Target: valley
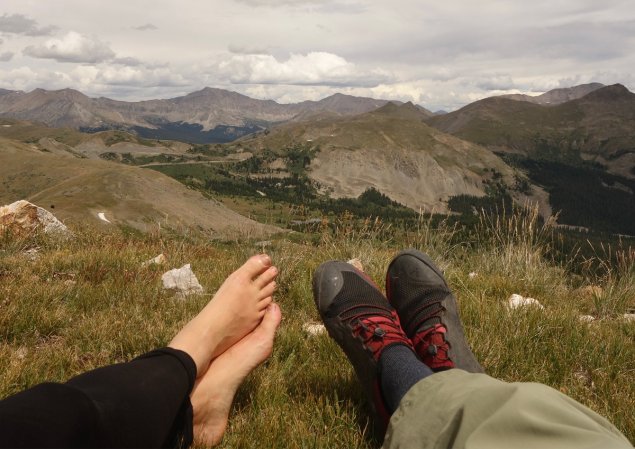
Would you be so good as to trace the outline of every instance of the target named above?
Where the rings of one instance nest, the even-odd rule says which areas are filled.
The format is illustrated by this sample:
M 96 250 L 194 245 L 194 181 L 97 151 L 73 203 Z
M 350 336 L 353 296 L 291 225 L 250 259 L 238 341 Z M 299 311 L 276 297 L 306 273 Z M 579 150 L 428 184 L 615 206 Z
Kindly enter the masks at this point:
M 421 213 L 443 216 L 462 223 L 474 223 L 475 210 L 509 208 L 514 204 L 537 203 L 545 220 L 554 212 L 561 226 L 615 234 L 635 235 L 633 216 L 635 200 L 633 142 L 634 95 L 621 86 L 603 86 L 597 83 L 548 92 L 540 97 L 502 96 L 478 101 L 452 113 L 437 115 L 413 104 L 336 95 L 320 101 L 282 106 L 211 88 L 179 98 L 127 104 L 105 99 L 91 99 L 75 91 L 3 92 L 0 98 L 0 116 L 24 116 L 57 105 L 57 113 L 49 112 L 49 123 L 67 123 L 71 128 L 54 128 L 43 122 L 1 118 L 0 136 L 20 148 L 34 160 L 34 154 L 67 161 L 59 165 L 71 167 L 101 165 L 115 171 L 167 175 L 204 198 L 271 226 L 289 228 L 298 223 L 348 212 L 358 217 L 375 217 L 402 223 L 415 219 Z M 104 105 L 123 111 L 126 127 L 87 133 L 85 125 L 73 120 L 71 111 L 82 105 L 103 112 Z M 191 117 L 166 134 L 161 131 L 184 105 L 198 111 L 212 104 L 216 122 L 205 122 Z M 214 131 L 215 126 L 234 130 L 211 144 L 193 134 Z M 243 137 L 238 129 L 252 120 L 262 120 Z M 184 222 L 201 226 L 200 221 L 187 218 Z M 17 193 L 15 189 L 3 193 L 8 198 Z M 165 138 L 177 135 L 182 141 Z

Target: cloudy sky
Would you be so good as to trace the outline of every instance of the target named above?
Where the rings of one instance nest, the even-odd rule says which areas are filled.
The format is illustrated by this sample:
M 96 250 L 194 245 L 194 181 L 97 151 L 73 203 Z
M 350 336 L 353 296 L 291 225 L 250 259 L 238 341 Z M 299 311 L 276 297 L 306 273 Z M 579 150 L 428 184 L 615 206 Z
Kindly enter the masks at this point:
M 336 92 L 372 97 L 412 101 L 433 110 L 453 110 L 469 102 L 491 95 L 516 92 L 533 93 L 594 81 L 610 84 L 620 82 L 635 91 L 635 2 L 631 0 L 452 0 L 448 1 L 408 0 L 124 0 L 2 0 L 0 7 L 0 88 L 18 90 L 74 88 L 92 96 L 104 96 L 125 100 L 174 97 L 208 86 L 233 90 L 254 97 L 287 103 L 322 98 Z

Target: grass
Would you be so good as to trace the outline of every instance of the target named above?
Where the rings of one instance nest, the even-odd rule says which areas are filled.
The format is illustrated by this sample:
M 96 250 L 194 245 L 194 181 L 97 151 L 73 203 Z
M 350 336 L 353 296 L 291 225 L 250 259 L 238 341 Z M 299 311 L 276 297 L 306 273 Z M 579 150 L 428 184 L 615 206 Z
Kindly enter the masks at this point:
M 373 440 L 363 398 L 352 369 L 339 349 L 327 336 L 310 337 L 301 329 L 305 322 L 319 320 L 311 295 L 311 272 L 325 260 L 359 257 L 372 277 L 382 286 L 385 268 L 394 254 L 403 247 L 415 247 L 428 252 L 439 263 L 458 298 L 469 341 L 489 374 L 507 381 L 540 381 L 569 395 L 612 421 L 631 441 L 635 440 L 635 324 L 618 319 L 630 307 L 635 306 L 635 255 L 623 253 L 597 277 L 570 275 L 571 267 L 552 264 L 545 255 L 550 244 L 550 224 L 538 225 L 535 213 L 514 214 L 494 220 L 482 219 L 476 239 L 459 242 L 452 226 L 424 220 L 406 234 L 377 221 L 359 222 L 346 215 L 314 234 L 294 234 L 292 238 L 278 237 L 266 249 L 281 270 L 276 298 L 284 314 L 272 357 L 250 376 L 239 392 L 222 447 L 375 448 L 381 444 Z M 105 364 L 128 360 L 143 352 L 165 345 L 181 326 L 209 300 L 224 278 L 250 255 L 259 251 L 254 242 L 245 240 L 209 241 L 198 236 L 164 232 L 145 235 L 117 231 L 109 234 L 77 229 L 75 240 L 60 243 L 41 237 L 20 241 L 0 236 L 0 398 L 45 381 L 63 381 L 74 375 Z M 160 289 L 162 272 L 189 262 L 207 292 L 183 301 Z M 509 312 L 503 304 L 511 292 L 534 297 L 545 306 L 545 311 L 530 309 Z M 140 263 L 162 252 L 168 257 L 168 266 L 142 268 Z M 580 296 L 579 286 L 592 283 L 603 287 L 603 293 L 592 297 Z M 577 316 L 590 313 L 602 319 L 591 324 L 581 323 Z M 31 261 L 24 251 L 38 247 L 38 257 Z

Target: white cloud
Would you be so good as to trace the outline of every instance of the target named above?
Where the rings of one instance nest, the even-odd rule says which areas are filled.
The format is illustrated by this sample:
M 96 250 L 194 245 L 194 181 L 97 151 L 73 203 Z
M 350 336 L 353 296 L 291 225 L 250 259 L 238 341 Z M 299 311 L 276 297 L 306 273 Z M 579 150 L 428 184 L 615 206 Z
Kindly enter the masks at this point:
M 3 62 L 7 62 L 11 60 L 13 58 L 14 54 L 14 53 L 10 51 L 7 51 L 0 54 L 0 61 Z
M 74 31 L 70 31 L 66 35 L 59 39 L 50 39 L 39 45 L 26 47 L 23 51 L 26 55 L 36 58 L 53 59 L 59 62 L 94 63 L 105 61 L 114 58 L 115 54 L 106 43 L 104 43 L 95 37 L 87 37 Z
M 38 71 L 26 66 L 22 66 L 14 69 L 0 71 L 0 85 L 4 88 L 11 90 L 20 90 L 27 91 L 44 86 L 48 89 L 59 89 L 75 85 L 73 80 L 68 74 L 57 71 Z
M 57 28 L 53 26 L 40 27 L 35 20 L 21 14 L 15 14 L 9 15 L 5 13 L 4 15 L 0 16 L 0 32 L 15 34 L 20 34 L 30 36 L 39 36 L 48 35 Z
M 358 86 L 372 87 L 382 82 L 388 81 L 391 77 L 388 73 L 378 70 L 365 71 L 360 69 L 354 64 L 335 54 L 324 52 L 310 52 L 305 55 L 299 54 L 293 54 L 285 61 L 278 61 L 273 55 L 234 55 L 216 65 L 217 75 L 225 77 L 234 84 L 273 84 L 296 85 Z
M 453 110 L 471 101 L 499 93 L 515 92 L 532 93 L 593 81 L 608 83 L 620 82 L 635 90 L 635 4 L 627 0 L 536 0 L 520 2 L 457 0 L 449 2 L 394 0 L 235 0 L 160 2 L 161 7 L 148 8 L 148 1 L 102 2 L 95 0 L 57 0 L 53 1 L 1 0 L 0 19 L 0 53 L 13 52 L 14 57 L 1 63 L 0 87 L 25 86 L 49 88 L 74 87 L 92 95 L 103 95 L 124 100 L 176 96 L 210 85 L 265 99 L 289 102 L 323 98 L 336 92 L 416 102 L 430 109 Z M 38 38 L 34 35 L 50 34 L 49 22 L 65 30 L 56 35 Z M 74 49 L 67 33 L 71 29 L 79 35 Z M 26 65 L 33 72 L 18 71 Z
M 104 85 L 117 86 L 153 87 L 160 86 L 170 87 L 187 85 L 188 83 L 181 75 L 172 73 L 168 68 L 149 69 L 142 67 L 117 67 L 107 66 L 105 67 L 99 67 L 94 72 L 93 82 Z

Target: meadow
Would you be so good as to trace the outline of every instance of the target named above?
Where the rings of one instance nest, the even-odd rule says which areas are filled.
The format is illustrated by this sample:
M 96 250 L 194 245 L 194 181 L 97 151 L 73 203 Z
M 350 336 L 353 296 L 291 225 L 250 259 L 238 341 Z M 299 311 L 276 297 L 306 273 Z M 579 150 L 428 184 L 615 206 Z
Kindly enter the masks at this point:
M 40 235 L 18 241 L 8 235 L 0 236 L 0 398 L 45 381 L 63 381 L 76 374 L 110 363 L 125 361 L 166 343 L 209 300 L 224 278 L 252 254 L 265 250 L 280 269 L 276 299 L 284 314 L 271 358 L 251 375 L 239 391 L 221 447 L 340 448 L 376 448 L 361 391 L 351 367 L 337 345 L 326 335 L 310 336 L 303 329 L 304 323 L 319 322 L 311 294 L 312 272 L 325 260 L 359 258 L 372 278 L 382 287 L 388 262 L 401 248 L 412 247 L 428 253 L 440 265 L 457 297 L 467 335 L 478 359 L 490 375 L 504 380 L 542 382 L 565 393 L 609 419 L 631 440 L 635 441 L 635 323 L 622 319 L 623 314 L 635 305 L 635 253 L 626 251 L 604 260 L 599 251 L 594 260 L 555 261 L 549 256 L 552 245 L 552 222 L 540 223 L 534 211 L 522 211 L 495 218 L 482 215 L 474 234 L 459 234 L 452 224 L 421 218 L 407 233 L 378 220 L 360 220 L 348 215 L 334 218 L 313 232 L 274 235 L 267 243 L 244 237 L 224 240 L 185 230 L 159 230 L 145 235 L 123 228 L 105 234 L 88 228 L 74 228 L 75 238 L 61 242 Z M 189 262 L 206 292 L 183 300 L 161 287 L 161 273 Z M 536 298 L 545 308 L 507 309 L 506 300 L 513 293 Z M 169 263 L 142 267 L 142 262 L 163 252 Z M 594 315 L 595 321 L 588 323 L 579 320 L 580 315 Z M 602 287 L 586 294 L 581 288 L 592 285 Z

